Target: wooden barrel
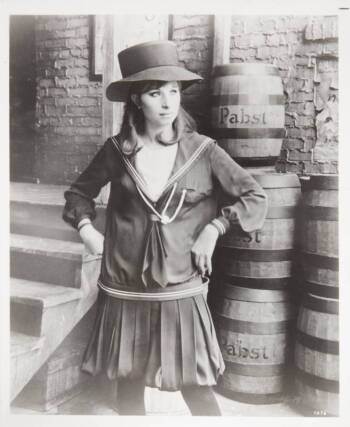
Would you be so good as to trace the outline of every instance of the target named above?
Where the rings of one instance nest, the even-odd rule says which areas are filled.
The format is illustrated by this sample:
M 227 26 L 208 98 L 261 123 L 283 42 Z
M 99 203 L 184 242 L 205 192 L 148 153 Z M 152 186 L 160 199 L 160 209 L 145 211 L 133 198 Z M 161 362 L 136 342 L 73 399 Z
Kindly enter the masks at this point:
M 298 403 L 303 410 L 314 416 L 338 415 L 339 381 L 339 327 L 338 316 L 339 304 L 337 299 L 324 298 L 310 294 L 307 294 L 298 314 L 295 354 L 296 376 L 296 385 L 298 396 Z
M 338 254 L 338 175 L 313 175 L 303 186 L 302 208 L 303 213 L 302 228 L 302 258 L 304 278 L 303 288 L 310 293 L 328 298 L 338 298 L 339 294 L 338 287 L 338 271 L 339 267 Z
M 221 146 L 240 164 L 245 166 L 256 165 L 273 165 L 279 157 L 285 131 L 285 115 L 283 87 L 278 68 L 270 64 L 252 63 L 236 63 L 216 66 L 213 70 L 211 85 L 211 135 L 216 138 Z
M 252 289 L 236 286 L 224 285 L 219 288 L 213 313 L 218 339 L 226 367 L 223 375 L 219 380 L 217 390 L 228 397 L 242 402 L 259 404 L 274 403 L 282 400 L 287 371 L 286 367 L 292 348 L 289 342 L 289 325 L 296 315 L 295 306 L 290 302 L 287 294 L 283 291 Z
M 293 351 L 293 337 L 288 327 L 297 317 L 296 307 L 292 298 L 294 257 L 296 233 L 296 214 L 301 196 L 300 183 L 296 174 L 260 173 L 254 170 L 254 177 L 264 189 L 268 198 L 268 208 L 267 217 L 261 230 L 251 233 L 244 233 L 239 225 L 235 225 L 219 240 L 214 259 L 214 274 L 217 287 L 213 290 L 211 298 L 215 325 L 221 349 L 226 365 L 226 369 L 219 385 L 219 391 L 236 400 L 252 403 L 269 403 L 281 401 L 288 370 L 288 360 Z
M 266 219 L 262 229 L 251 233 L 244 233 L 239 225 L 233 225 L 229 231 L 219 240 L 214 258 L 215 275 L 233 285 L 242 286 L 258 289 L 265 289 L 272 290 L 285 289 L 289 285 L 293 285 L 293 274 L 296 239 L 297 214 L 301 194 L 300 183 L 297 175 L 272 173 L 270 174 L 254 175 L 255 180 L 264 188 L 268 198 L 268 210 Z M 222 200 L 223 206 L 226 201 Z

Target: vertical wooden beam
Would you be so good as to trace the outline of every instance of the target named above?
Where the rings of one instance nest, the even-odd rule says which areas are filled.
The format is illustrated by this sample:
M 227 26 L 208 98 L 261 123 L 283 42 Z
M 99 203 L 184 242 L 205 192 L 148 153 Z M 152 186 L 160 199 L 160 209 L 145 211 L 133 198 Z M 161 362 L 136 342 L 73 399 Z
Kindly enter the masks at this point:
M 111 15 L 107 15 L 101 18 L 104 22 L 103 29 L 104 27 L 102 48 L 103 52 L 102 76 L 102 88 L 103 92 L 102 97 L 102 131 L 103 141 L 104 141 L 113 134 L 114 103 L 107 100 L 105 95 L 107 86 L 115 78 L 115 70 L 117 63 L 117 59 L 115 56 L 114 27 L 114 17 Z
M 214 32 L 213 55 L 213 67 L 230 62 L 230 54 L 231 24 L 231 15 L 215 15 L 214 20 Z

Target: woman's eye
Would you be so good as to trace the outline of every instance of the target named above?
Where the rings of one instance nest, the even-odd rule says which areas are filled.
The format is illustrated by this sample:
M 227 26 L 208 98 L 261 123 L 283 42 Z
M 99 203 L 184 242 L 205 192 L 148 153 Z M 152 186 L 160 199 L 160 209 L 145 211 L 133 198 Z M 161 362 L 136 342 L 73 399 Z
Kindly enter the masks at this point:
M 153 97 L 157 96 L 158 94 L 159 96 L 159 91 L 153 91 L 148 93 L 150 94 L 149 95 Z

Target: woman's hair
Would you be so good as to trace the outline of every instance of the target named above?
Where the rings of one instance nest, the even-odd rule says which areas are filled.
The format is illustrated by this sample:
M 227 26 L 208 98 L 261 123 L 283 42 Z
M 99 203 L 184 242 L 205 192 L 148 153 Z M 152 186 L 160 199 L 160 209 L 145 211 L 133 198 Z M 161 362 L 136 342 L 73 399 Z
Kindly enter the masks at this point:
M 145 120 L 142 110 L 138 108 L 131 98 L 133 94 L 141 95 L 141 94 L 153 89 L 157 89 L 164 85 L 165 81 L 142 81 L 133 83 L 130 89 L 129 95 L 125 107 L 123 119 L 119 136 L 122 150 L 125 155 L 130 156 L 136 154 L 137 144 L 139 136 L 143 134 L 145 130 Z M 196 124 L 193 118 L 180 106 L 179 111 L 177 116 L 173 123 L 174 137 L 170 140 L 162 140 L 162 134 L 157 135 L 156 138 L 158 142 L 164 145 L 170 145 L 176 143 L 182 136 L 186 132 L 191 132 L 196 130 Z M 181 84 L 179 81 L 179 86 L 181 90 Z

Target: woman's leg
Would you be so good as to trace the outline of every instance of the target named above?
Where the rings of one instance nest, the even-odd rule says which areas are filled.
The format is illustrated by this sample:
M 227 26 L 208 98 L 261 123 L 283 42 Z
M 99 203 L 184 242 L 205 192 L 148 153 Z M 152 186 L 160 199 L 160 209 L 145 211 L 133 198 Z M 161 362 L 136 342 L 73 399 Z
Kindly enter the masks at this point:
M 221 416 L 221 412 L 214 394 L 211 387 L 207 386 L 186 386 L 181 391 L 182 395 L 186 403 L 189 408 L 192 415 L 207 416 Z
M 144 379 L 119 379 L 117 383 L 117 410 L 119 415 L 146 415 L 144 399 L 145 385 Z

